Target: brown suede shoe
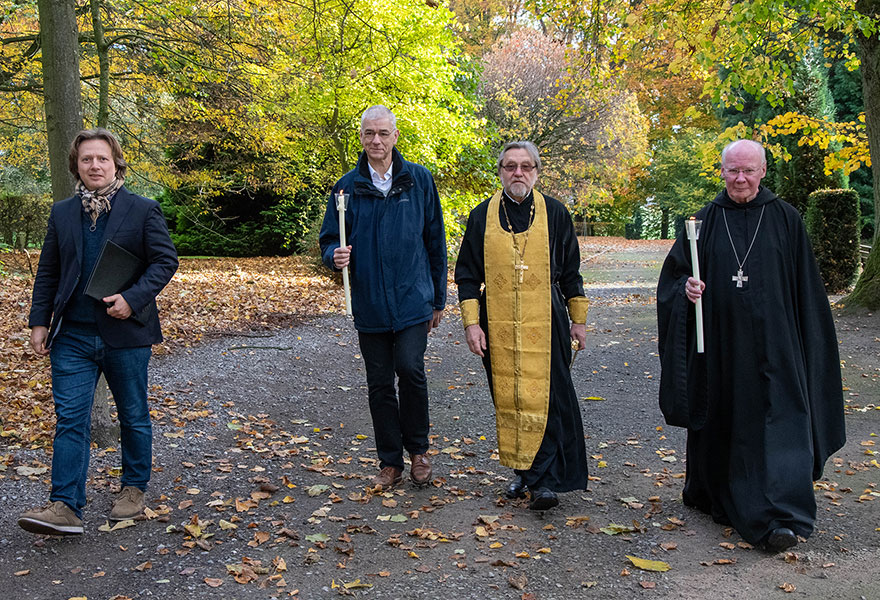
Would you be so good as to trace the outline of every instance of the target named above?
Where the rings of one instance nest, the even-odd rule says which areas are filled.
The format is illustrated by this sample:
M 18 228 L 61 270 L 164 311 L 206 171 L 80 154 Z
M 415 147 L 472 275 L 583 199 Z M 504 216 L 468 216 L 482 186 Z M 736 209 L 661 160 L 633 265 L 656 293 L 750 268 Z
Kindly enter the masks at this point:
M 401 482 L 402 480 L 402 470 L 391 466 L 382 468 L 379 474 L 372 479 L 372 485 L 381 489 L 388 489 Z
M 144 497 L 144 492 L 138 488 L 131 486 L 126 486 L 120 492 L 113 504 L 109 519 L 112 521 L 119 521 L 136 518 L 142 514 L 145 506 Z
M 63 501 L 48 502 L 45 507 L 28 510 L 21 514 L 18 520 L 18 525 L 23 529 L 32 533 L 48 535 L 74 535 L 83 533 L 83 523 Z
M 430 483 L 432 479 L 432 467 L 427 454 L 414 454 L 410 456 L 411 460 L 411 477 L 413 482 L 418 485 L 424 485 Z

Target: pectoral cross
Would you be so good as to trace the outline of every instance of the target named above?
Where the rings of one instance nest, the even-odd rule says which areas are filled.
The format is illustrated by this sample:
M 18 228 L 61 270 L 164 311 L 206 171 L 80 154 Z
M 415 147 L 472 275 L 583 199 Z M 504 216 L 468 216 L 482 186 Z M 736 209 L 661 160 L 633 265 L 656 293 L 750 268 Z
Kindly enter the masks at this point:
M 736 276 L 732 276 L 732 281 L 736 281 L 737 283 L 736 287 L 741 288 L 743 287 L 743 282 L 749 280 L 748 276 L 743 276 L 743 269 L 739 268 Z
M 522 283 L 524 278 L 524 271 L 529 269 L 528 265 L 523 264 L 519 264 L 521 265 L 514 265 L 514 269 L 519 271 L 519 283 Z

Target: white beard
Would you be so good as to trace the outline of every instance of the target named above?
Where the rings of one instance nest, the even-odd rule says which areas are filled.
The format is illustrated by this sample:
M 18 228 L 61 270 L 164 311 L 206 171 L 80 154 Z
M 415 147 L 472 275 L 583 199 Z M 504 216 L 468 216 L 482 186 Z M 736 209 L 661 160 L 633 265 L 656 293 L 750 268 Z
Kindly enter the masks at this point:
M 530 192 L 531 188 L 523 183 L 517 182 L 510 185 L 510 195 L 524 199 Z

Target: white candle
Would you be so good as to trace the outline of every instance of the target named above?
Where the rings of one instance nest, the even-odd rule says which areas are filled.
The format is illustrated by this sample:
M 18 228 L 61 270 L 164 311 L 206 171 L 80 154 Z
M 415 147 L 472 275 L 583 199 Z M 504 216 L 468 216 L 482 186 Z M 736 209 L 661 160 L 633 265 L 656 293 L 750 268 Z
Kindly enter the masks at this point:
M 345 215 L 347 198 L 341 189 L 337 197 L 337 208 L 339 216 L 339 229 L 340 247 L 345 249 L 346 245 Z M 349 281 L 349 269 L 346 265 L 342 270 L 345 300 L 345 309 L 347 317 L 352 315 L 350 290 Z
M 699 262 L 697 248 L 698 233 L 697 229 L 698 221 L 692 217 L 685 222 L 688 240 L 689 238 L 693 270 L 693 277 L 699 281 L 700 279 Z M 695 303 L 697 353 L 704 353 L 704 348 L 703 319 L 701 298 L 698 298 Z

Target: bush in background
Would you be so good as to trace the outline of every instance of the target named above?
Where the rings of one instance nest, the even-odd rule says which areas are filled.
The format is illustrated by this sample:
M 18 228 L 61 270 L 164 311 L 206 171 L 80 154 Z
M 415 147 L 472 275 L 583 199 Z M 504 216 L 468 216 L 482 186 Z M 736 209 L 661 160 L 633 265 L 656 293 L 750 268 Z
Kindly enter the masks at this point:
M 859 264 L 859 242 L 860 238 L 859 195 L 855 190 L 849 189 L 816 190 L 809 195 L 806 222 L 807 229 L 822 278 L 829 293 L 843 292 L 852 282 L 856 275 Z
M 28 194 L 8 194 L 0 193 L 0 241 L 6 247 L 19 250 L 41 244 L 45 236 L 47 223 L 52 201 L 46 197 Z

